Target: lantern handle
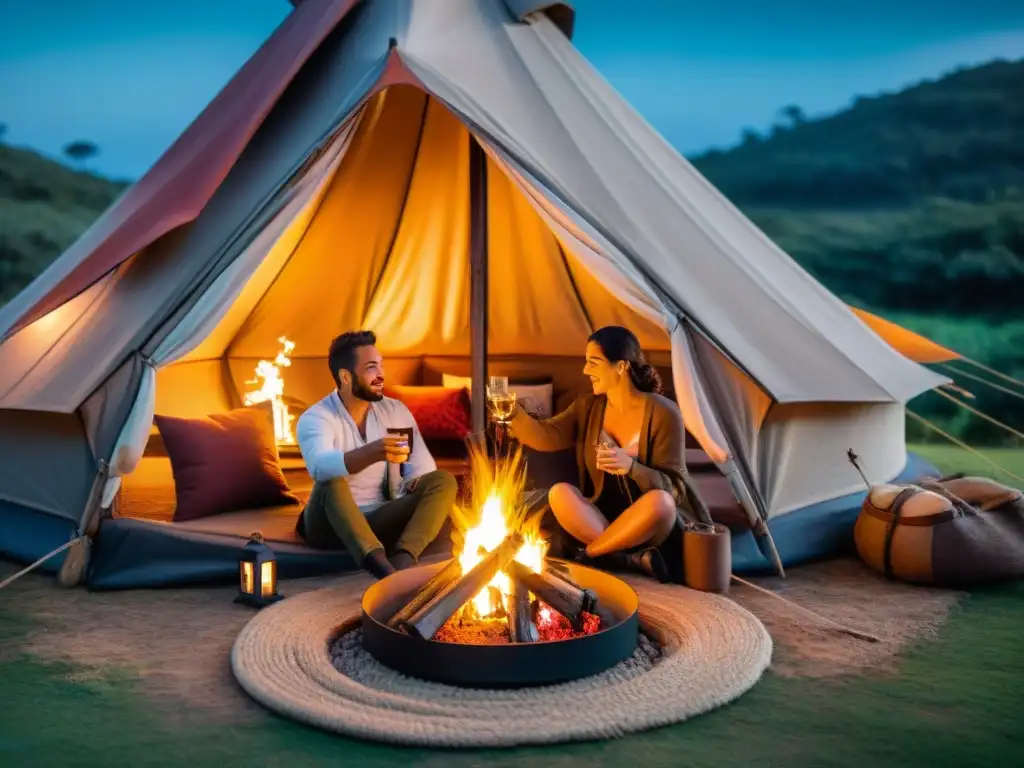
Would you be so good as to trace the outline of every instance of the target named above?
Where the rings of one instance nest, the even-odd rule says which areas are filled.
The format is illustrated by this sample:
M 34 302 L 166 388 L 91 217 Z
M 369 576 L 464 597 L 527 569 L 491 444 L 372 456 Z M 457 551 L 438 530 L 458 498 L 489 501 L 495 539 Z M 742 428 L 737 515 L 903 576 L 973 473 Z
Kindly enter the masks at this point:
M 249 541 L 253 543 L 260 544 L 264 543 L 264 539 L 261 532 L 257 531 L 250 534 Z

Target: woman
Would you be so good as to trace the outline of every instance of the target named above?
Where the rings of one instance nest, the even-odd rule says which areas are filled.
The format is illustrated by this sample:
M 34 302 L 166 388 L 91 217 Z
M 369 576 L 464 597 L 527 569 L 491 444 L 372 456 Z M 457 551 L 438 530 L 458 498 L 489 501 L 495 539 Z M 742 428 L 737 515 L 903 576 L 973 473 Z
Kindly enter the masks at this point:
M 691 487 L 685 468 L 685 434 L 680 411 L 672 401 L 662 396 L 660 378 L 652 365 L 645 362 L 636 335 L 624 328 L 610 325 L 595 332 L 588 340 L 584 373 L 592 382 L 593 394 L 582 396 L 563 412 L 551 418 L 537 421 L 519 408 L 510 423 L 512 434 L 524 445 L 538 451 L 560 451 L 575 446 L 580 479 L 579 488 L 562 482 L 549 489 L 549 502 L 554 515 L 562 529 L 585 546 L 585 558 L 632 567 L 662 581 L 681 581 L 682 557 L 681 533 L 684 518 L 711 523 L 710 513 Z

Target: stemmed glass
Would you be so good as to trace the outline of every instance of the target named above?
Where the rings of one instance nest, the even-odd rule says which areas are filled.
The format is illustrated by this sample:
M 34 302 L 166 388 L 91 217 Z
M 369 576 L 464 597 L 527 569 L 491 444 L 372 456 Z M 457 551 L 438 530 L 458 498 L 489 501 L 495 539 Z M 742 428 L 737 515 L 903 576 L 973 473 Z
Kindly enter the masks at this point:
M 508 378 L 503 376 L 491 376 L 488 381 L 487 392 L 487 400 L 490 413 L 495 422 L 495 436 L 496 442 L 500 447 L 505 443 L 508 432 L 508 424 L 515 410 L 517 400 L 515 391 L 510 392 L 508 388 Z

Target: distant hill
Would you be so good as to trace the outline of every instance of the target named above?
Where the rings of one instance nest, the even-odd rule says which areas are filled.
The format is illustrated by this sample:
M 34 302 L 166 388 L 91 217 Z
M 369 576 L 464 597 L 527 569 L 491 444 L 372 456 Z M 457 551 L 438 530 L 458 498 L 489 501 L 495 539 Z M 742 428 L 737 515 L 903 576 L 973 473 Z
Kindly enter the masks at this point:
M 770 238 L 827 287 L 848 302 L 862 307 L 932 315 L 985 317 L 994 320 L 1024 320 L 1021 299 L 1024 294 L 1024 193 L 1009 193 L 981 203 L 935 198 L 909 207 L 864 211 L 745 207 L 745 212 Z
M 114 182 L 83 171 L 77 171 L 31 151 L 0 144 L 0 303 L 10 299 L 38 274 L 58 255 L 74 241 L 121 192 L 127 185 L 123 182 Z
M 998 61 L 953 73 L 893 94 L 857 98 L 851 108 L 823 119 L 804 120 L 798 109 L 764 137 L 748 131 L 742 144 L 729 151 L 712 151 L 689 158 L 694 165 L 738 205 L 780 208 L 871 208 L 909 205 L 934 196 L 975 203 L 1024 188 L 1024 59 L 1014 62 Z

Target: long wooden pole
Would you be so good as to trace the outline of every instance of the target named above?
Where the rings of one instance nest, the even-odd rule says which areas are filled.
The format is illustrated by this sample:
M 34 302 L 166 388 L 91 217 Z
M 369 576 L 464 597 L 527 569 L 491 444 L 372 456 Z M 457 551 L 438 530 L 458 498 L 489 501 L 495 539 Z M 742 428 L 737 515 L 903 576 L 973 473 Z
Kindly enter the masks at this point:
M 470 134 L 469 172 L 470 176 L 470 285 L 471 365 L 472 397 L 471 411 L 474 432 L 482 432 L 487 426 L 486 402 L 488 315 L 488 233 L 487 170 L 485 153 L 474 137 Z

